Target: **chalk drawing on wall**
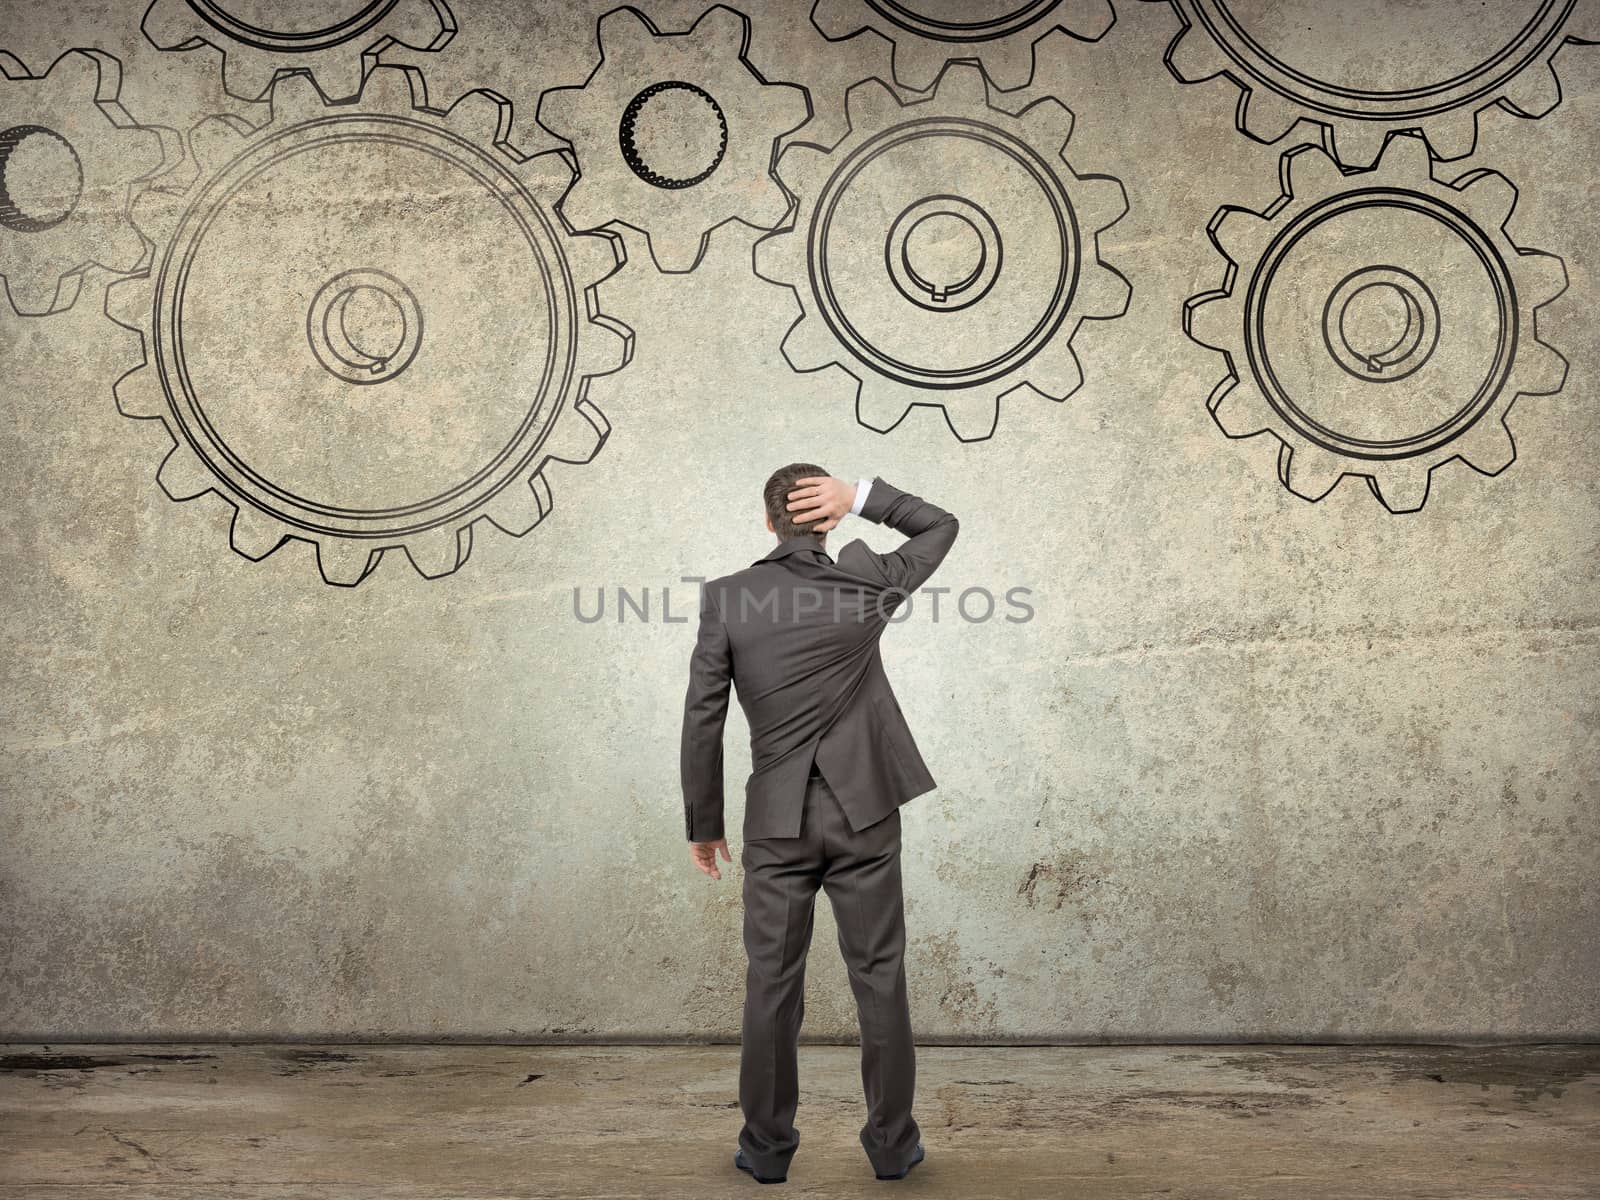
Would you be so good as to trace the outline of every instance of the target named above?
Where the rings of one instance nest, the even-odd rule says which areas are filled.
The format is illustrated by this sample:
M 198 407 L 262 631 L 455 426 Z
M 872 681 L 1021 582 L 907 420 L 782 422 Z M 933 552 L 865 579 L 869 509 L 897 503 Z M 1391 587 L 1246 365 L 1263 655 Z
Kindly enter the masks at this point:
M 1417 135 L 1394 135 L 1373 169 L 1346 173 L 1318 146 L 1299 146 L 1281 158 L 1282 196 L 1262 214 L 1225 205 L 1210 222 L 1210 238 L 1229 261 L 1223 288 L 1192 297 L 1185 305 L 1184 328 L 1197 342 L 1225 352 L 1229 372 L 1207 401 L 1218 426 L 1233 439 L 1270 431 L 1281 442 L 1277 473 L 1283 485 L 1306 500 L 1320 500 L 1346 475 L 1364 476 L 1372 492 L 1392 513 L 1419 510 L 1427 498 L 1432 470 L 1456 458 L 1485 475 L 1498 474 L 1516 458 L 1507 414 L 1518 395 L 1551 395 L 1563 386 L 1567 362 L 1537 337 L 1537 311 L 1566 288 L 1566 270 L 1560 257 L 1517 246 L 1507 229 L 1519 193 L 1503 175 L 1475 170 L 1447 184 L 1434 180 L 1427 148 Z
M 1034 75 L 1036 42 L 1057 29 L 1083 41 L 1096 41 L 1112 28 L 1115 18 L 1110 0 L 874 0 L 818 0 L 812 11 L 813 24 L 830 40 L 841 40 L 871 29 L 893 42 L 892 72 L 901 85 L 920 92 L 932 87 L 945 63 L 956 58 L 977 60 L 998 88 L 1011 89 L 1029 85 Z
M 207 45 L 223 54 L 223 83 L 230 94 L 248 101 L 263 100 L 278 73 L 296 71 L 310 72 L 328 99 L 346 100 L 360 93 L 364 77 L 383 50 L 396 45 L 419 51 L 436 51 L 448 43 L 457 30 L 453 15 L 444 0 L 329 0 L 323 3 L 286 4 L 252 0 L 153 0 L 141 25 L 150 42 L 162 50 L 192 50 Z
M 768 82 L 748 60 L 749 22 L 743 14 L 719 5 L 706 11 L 687 32 L 663 34 L 631 8 L 613 10 L 597 23 L 601 61 L 583 86 L 546 90 L 537 111 L 540 124 L 573 145 L 580 176 L 562 204 L 562 213 L 576 230 L 595 229 L 614 221 L 643 232 L 658 268 L 674 273 L 692 270 L 704 255 L 711 231 L 733 220 L 767 231 L 781 224 L 791 203 L 771 174 L 774 141 L 810 119 L 810 100 L 803 87 Z
M 38 315 L 65 310 L 76 300 L 83 270 L 96 265 L 119 274 L 139 269 L 147 247 L 128 219 L 130 188 L 163 165 L 162 141 L 156 130 L 140 127 L 119 103 L 121 72 L 119 60 L 98 51 L 74 50 L 61 55 L 40 77 L 29 76 L 20 61 L 0 52 L 0 266 L 9 301 L 19 315 Z
M 1357 17 L 1349 5 L 1320 0 L 1170 0 L 1184 25 L 1164 55 L 1173 76 L 1188 84 L 1225 76 L 1240 88 L 1235 125 L 1254 139 L 1273 143 L 1302 118 L 1321 127 L 1324 147 L 1344 165 L 1370 166 L 1390 132 L 1421 131 L 1436 158 L 1452 159 L 1471 154 L 1476 144 L 1478 111 L 1494 105 L 1523 118 L 1543 116 L 1560 102 L 1561 90 L 1553 59 L 1565 41 L 1600 42 L 1600 21 L 1590 0 L 1518 0 L 1465 6 L 1458 0 L 1418 0 L 1409 4 L 1363 4 Z
M 414 106 L 422 85 L 413 68 L 377 66 L 356 103 L 327 107 L 308 76 L 283 75 L 271 89 L 272 119 L 257 130 L 231 116 L 209 118 L 189 136 L 200 177 L 185 191 L 152 187 L 135 200 L 134 220 L 157 244 L 151 271 L 108 290 L 107 313 L 144 336 L 145 363 L 117 381 L 116 402 L 125 416 L 163 420 L 176 443 L 158 471 L 160 486 L 175 501 L 215 492 L 235 508 L 230 544 L 242 556 L 259 560 L 291 538 L 312 542 L 326 582 L 355 585 L 395 546 L 428 578 L 450 573 L 466 560 L 475 523 L 485 519 L 513 537 L 525 534 L 552 509 L 547 464 L 588 462 L 603 444 L 610 426 L 586 396 L 590 379 L 620 369 L 631 356 L 631 331 L 599 313 L 594 287 L 620 265 L 615 235 L 569 233 L 555 210 L 573 175 L 559 150 L 523 158 L 503 140 L 510 104 L 488 92 L 471 92 L 445 113 Z M 394 197 L 427 197 L 427 203 L 394 203 Z
M 1083 318 L 1107 319 L 1125 313 L 1130 293 L 1126 281 L 1099 259 L 1097 237 L 1128 208 L 1122 184 L 1110 176 L 1074 174 L 1063 154 L 1073 117 L 1060 101 L 1046 96 L 1013 113 L 992 105 L 988 83 L 977 65 L 957 62 L 945 68 L 931 97 L 902 105 L 888 84 L 874 78 L 853 86 L 845 97 L 850 130 L 834 147 L 794 141 L 779 158 L 778 175 L 800 200 L 795 224 L 756 243 L 757 274 L 795 289 L 803 309 L 782 345 L 791 367 L 803 373 L 836 364 L 856 378 L 856 418 L 868 428 L 888 432 L 916 405 L 940 406 L 952 431 L 963 441 L 984 440 L 995 433 L 1000 398 L 1022 387 L 1060 401 L 1077 389 L 1083 378 L 1071 342 Z

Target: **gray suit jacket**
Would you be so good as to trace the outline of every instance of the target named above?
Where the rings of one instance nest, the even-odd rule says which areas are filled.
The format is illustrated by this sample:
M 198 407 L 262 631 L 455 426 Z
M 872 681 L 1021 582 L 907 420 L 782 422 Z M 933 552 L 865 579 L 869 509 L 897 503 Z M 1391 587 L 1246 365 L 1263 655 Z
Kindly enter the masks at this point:
M 856 831 L 890 814 L 897 806 L 936 787 L 895 698 L 880 659 L 878 640 L 901 602 L 925 583 L 958 536 L 955 516 L 876 477 L 860 516 L 909 536 L 897 550 L 879 555 L 857 538 L 841 548 L 836 562 L 811 535 L 788 539 L 748 568 L 705 584 L 685 704 L 680 761 L 687 838 L 698 843 L 724 838 L 723 733 L 730 683 L 735 687 L 750 728 L 752 771 L 746 785 L 744 840 L 798 836 L 807 776 L 815 760 Z

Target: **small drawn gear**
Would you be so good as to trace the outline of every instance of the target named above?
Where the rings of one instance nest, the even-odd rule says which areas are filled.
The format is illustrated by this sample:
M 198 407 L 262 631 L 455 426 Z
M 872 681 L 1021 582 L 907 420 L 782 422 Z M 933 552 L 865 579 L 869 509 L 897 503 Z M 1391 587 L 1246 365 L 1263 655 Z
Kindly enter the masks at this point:
M 746 58 L 750 26 L 744 15 L 721 5 L 706 11 L 686 33 L 662 34 L 633 8 L 618 8 L 602 17 L 597 28 L 602 60 L 583 86 L 548 90 L 541 99 L 538 118 L 543 127 L 572 143 L 580 173 L 561 210 L 574 229 L 594 229 L 616 220 L 645 233 L 658 268 L 668 272 L 691 271 L 704 255 L 711 231 L 733 219 L 765 231 L 783 222 L 790 201 L 771 174 L 774 142 L 810 119 L 810 101 L 803 87 L 768 83 Z
M 118 60 L 98 51 L 74 50 L 61 55 L 43 76 L 29 77 L 18 61 L 0 53 L 0 268 L 13 307 L 19 314 L 40 315 L 71 307 L 85 268 L 96 264 L 118 274 L 138 269 L 147 247 L 127 219 L 131 186 L 163 165 L 163 149 L 158 131 L 137 125 L 118 101 L 121 73 Z
M 903 105 L 886 82 L 869 78 L 846 93 L 849 132 L 832 148 L 795 141 L 778 160 L 778 176 L 800 199 L 795 224 L 761 239 L 754 248 L 757 275 L 795 289 L 803 309 L 782 345 L 791 367 L 804 373 L 836 364 L 856 378 L 857 419 L 869 428 L 887 433 L 916 405 L 940 406 L 952 431 L 963 441 L 983 440 L 995 432 L 1000 398 L 1023 386 L 1058 401 L 1079 388 L 1083 378 L 1071 344 L 1082 320 L 1117 317 L 1126 311 L 1130 292 L 1125 280 L 1098 257 L 1098 235 L 1124 215 L 1128 204 L 1121 183 L 1111 176 L 1074 174 L 1063 155 L 1073 115 L 1055 98 L 1042 98 L 1013 113 L 993 106 L 987 82 L 977 64 L 956 62 L 942 71 L 932 96 Z
M 599 450 L 610 428 L 587 396 L 590 379 L 620 369 L 631 357 L 631 330 L 598 313 L 594 286 L 619 266 L 615 235 L 572 235 L 555 210 L 573 175 L 559 150 L 524 158 L 504 141 L 510 105 L 489 92 L 470 92 L 445 113 L 416 106 L 422 83 L 412 68 L 380 66 L 370 74 L 358 103 L 324 106 L 314 83 L 300 74 L 281 78 L 271 91 L 272 118 L 257 130 L 232 117 L 210 117 L 190 134 L 200 177 L 185 191 L 151 189 L 135 203 L 134 219 L 157 243 L 149 275 L 121 282 L 107 294 L 108 316 L 145 336 L 146 362 L 116 383 L 117 407 L 127 417 L 161 419 L 176 442 L 157 475 L 164 492 L 180 502 L 214 490 L 234 507 L 230 544 L 242 556 L 260 560 L 291 538 L 313 542 L 325 581 L 353 586 L 373 570 L 386 547 L 400 547 L 424 577 L 447 575 L 465 562 L 478 519 L 521 537 L 551 511 L 548 462 L 585 463 Z
M 1004 0 L 1000 3 L 974 3 L 964 0 L 816 0 L 811 20 L 828 40 L 843 40 L 870 28 L 893 42 L 892 72 L 899 83 L 911 90 L 926 91 L 950 59 L 976 59 L 999 89 L 1009 90 L 1029 85 L 1035 72 L 1035 44 L 1057 29 L 1081 41 L 1097 41 L 1109 31 L 1116 19 L 1110 0 Z
M 383 50 L 396 45 L 420 51 L 437 51 L 449 42 L 457 30 L 454 18 L 445 0 L 338 0 L 330 5 L 269 5 L 257 0 L 153 0 L 141 25 L 149 41 L 162 50 L 191 50 L 207 44 L 223 54 L 223 83 L 228 93 L 250 102 L 264 99 L 275 77 L 283 72 L 309 71 L 329 100 L 345 100 L 361 92 L 363 79 Z
M 1276 142 L 1301 118 L 1321 127 L 1324 148 L 1345 166 L 1370 166 L 1392 132 L 1420 132 L 1436 158 L 1451 160 L 1474 152 L 1478 112 L 1494 104 L 1521 117 L 1540 117 L 1560 103 L 1562 92 L 1552 59 L 1566 41 L 1600 42 L 1594 0 L 1522 0 L 1475 7 L 1468 20 L 1456 0 L 1427 0 L 1422 4 L 1367 5 L 1355 21 L 1346 6 L 1322 0 L 1274 0 L 1270 6 L 1245 0 L 1149 0 L 1172 4 L 1183 26 L 1166 51 L 1165 63 L 1179 82 L 1198 83 L 1223 74 L 1241 89 L 1235 119 L 1238 130 L 1263 143 Z M 1392 57 L 1376 51 L 1386 44 L 1397 47 Z
M 1418 510 L 1427 498 L 1432 470 L 1457 457 L 1485 476 L 1498 474 L 1516 458 L 1506 415 L 1519 394 L 1552 395 L 1565 383 L 1566 360 L 1537 337 L 1537 311 L 1566 289 L 1562 259 L 1516 246 L 1506 229 L 1518 192 L 1501 174 L 1481 169 L 1448 184 L 1433 180 L 1427 148 L 1418 136 L 1395 135 L 1373 169 L 1347 174 L 1319 147 L 1302 145 L 1281 158 L 1283 194 L 1264 214 L 1224 206 L 1210 222 L 1211 240 L 1230 262 L 1222 289 L 1191 297 L 1185 305 L 1184 329 L 1195 342 L 1225 352 L 1229 372 L 1207 400 L 1217 425 L 1232 439 L 1270 431 L 1281 443 L 1277 470 L 1281 484 L 1308 501 L 1320 500 L 1347 474 L 1364 476 L 1373 494 L 1393 513 Z

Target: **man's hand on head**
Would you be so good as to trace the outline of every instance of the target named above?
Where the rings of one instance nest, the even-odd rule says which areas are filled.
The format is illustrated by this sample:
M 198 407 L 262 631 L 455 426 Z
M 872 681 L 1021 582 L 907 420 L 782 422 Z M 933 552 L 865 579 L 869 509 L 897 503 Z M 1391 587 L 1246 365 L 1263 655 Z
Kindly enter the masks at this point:
M 836 527 L 845 515 L 850 513 L 856 497 L 856 485 L 837 478 L 823 476 L 802 478 L 796 481 L 797 486 L 788 493 L 787 510 L 795 523 L 806 525 L 808 533 L 824 533 Z
M 717 854 L 719 850 L 724 860 L 732 862 L 726 838 L 705 842 L 690 842 L 690 852 L 692 861 L 697 869 L 715 879 L 721 878 L 716 862 Z

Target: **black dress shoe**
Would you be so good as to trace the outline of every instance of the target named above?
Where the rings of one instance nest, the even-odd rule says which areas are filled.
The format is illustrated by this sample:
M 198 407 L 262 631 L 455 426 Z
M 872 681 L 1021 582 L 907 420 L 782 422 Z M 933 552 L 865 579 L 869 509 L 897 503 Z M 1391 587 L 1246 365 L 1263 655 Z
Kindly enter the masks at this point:
M 759 1183 L 765 1184 L 782 1183 L 786 1181 L 786 1175 L 777 1177 L 765 1177 L 756 1173 L 753 1166 L 748 1160 L 742 1147 L 736 1151 L 734 1158 L 734 1164 L 739 1170 L 747 1172 Z
M 923 1145 L 919 1142 L 906 1168 L 897 1173 L 889 1174 L 877 1173 L 876 1178 L 880 1180 L 895 1180 L 904 1179 L 912 1167 L 924 1160 L 925 1156 Z

